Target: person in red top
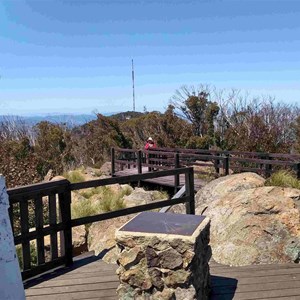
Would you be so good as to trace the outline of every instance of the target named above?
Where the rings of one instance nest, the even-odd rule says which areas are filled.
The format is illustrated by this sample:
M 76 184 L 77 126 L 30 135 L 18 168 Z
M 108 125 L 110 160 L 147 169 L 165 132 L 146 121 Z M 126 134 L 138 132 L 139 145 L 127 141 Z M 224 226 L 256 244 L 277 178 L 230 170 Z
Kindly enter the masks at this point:
M 156 145 L 151 137 L 150 136 L 147 140 L 147 142 L 144 148 L 146 150 L 150 150 L 156 148 Z M 153 164 L 153 162 L 151 162 L 151 157 L 152 159 L 153 154 L 151 155 L 150 153 L 146 155 L 146 160 L 147 164 Z M 155 170 L 155 169 L 150 167 L 149 165 L 148 167 L 148 171 L 150 172 Z
M 146 149 L 144 150 L 151 150 L 151 148 L 156 148 L 156 145 L 151 137 L 150 136 L 147 140 L 147 142 L 144 148 Z

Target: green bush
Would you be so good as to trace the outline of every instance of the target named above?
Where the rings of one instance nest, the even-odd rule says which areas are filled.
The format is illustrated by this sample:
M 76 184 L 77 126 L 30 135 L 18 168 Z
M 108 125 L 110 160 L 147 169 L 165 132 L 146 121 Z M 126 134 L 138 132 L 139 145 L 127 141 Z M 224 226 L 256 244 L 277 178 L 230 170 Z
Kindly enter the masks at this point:
M 274 186 L 287 187 L 300 189 L 300 182 L 292 172 L 283 170 L 281 170 L 277 172 L 272 174 L 271 177 L 266 180 L 265 185 L 268 186 Z
M 123 191 L 118 193 L 113 194 L 111 190 L 109 194 L 109 192 L 105 192 L 101 198 L 99 202 L 99 207 L 102 212 L 107 212 L 121 209 L 125 208 L 125 206 L 123 202 L 123 197 L 127 194 Z
M 80 182 L 85 181 L 85 180 L 84 176 L 79 172 L 81 171 L 75 170 L 73 171 L 71 171 L 67 173 L 64 173 L 63 176 L 72 183 L 76 183 Z
M 36 266 L 37 264 L 37 253 L 36 249 L 35 244 L 34 242 L 30 242 L 30 250 L 31 262 L 31 266 Z M 21 245 L 17 245 L 16 248 L 16 253 L 18 258 L 20 269 L 23 270 L 23 260 L 22 247 Z
M 101 194 L 101 187 L 96 187 L 98 188 L 92 188 L 84 190 L 80 192 L 81 196 L 87 199 L 88 199 L 95 195 L 100 194 Z
M 97 207 L 92 201 L 93 200 L 89 199 L 83 198 L 85 199 L 80 200 L 72 205 L 72 211 L 71 209 L 72 219 L 73 219 L 90 216 L 97 214 L 99 211 Z
M 164 200 L 169 199 L 169 196 L 167 192 L 165 191 L 154 191 L 153 197 L 154 195 L 154 200 Z
M 185 146 L 186 148 L 191 149 L 209 149 L 210 145 L 212 144 L 212 140 L 211 139 L 208 135 L 204 135 L 203 137 L 198 136 L 194 136 L 190 137 Z

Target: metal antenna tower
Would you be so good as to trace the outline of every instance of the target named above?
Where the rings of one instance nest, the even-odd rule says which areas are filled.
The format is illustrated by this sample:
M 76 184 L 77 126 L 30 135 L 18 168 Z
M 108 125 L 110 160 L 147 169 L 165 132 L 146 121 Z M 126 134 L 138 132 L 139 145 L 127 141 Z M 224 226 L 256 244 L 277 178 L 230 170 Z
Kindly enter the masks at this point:
M 133 111 L 135 111 L 135 93 L 134 78 L 134 69 L 133 58 L 132 61 L 132 82 L 133 96 Z

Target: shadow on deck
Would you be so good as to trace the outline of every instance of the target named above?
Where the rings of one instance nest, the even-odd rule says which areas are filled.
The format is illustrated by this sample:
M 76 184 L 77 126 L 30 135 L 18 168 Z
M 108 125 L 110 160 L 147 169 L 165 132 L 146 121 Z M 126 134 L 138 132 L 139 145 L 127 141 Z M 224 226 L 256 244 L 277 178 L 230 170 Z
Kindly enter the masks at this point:
M 229 267 L 212 262 L 210 263 L 211 273 L 211 284 L 212 288 L 211 295 L 211 300 L 224 300 L 277 299 L 300 299 L 300 266 L 293 264 L 256 265 L 241 267 Z M 116 290 L 119 283 L 116 273 L 117 265 L 107 264 L 98 257 L 93 256 L 89 253 L 76 259 L 73 266 L 69 268 L 61 268 L 48 274 L 30 280 L 25 283 L 26 295 L 26 300 L 40 300 L 101 299 L 117 299 Z

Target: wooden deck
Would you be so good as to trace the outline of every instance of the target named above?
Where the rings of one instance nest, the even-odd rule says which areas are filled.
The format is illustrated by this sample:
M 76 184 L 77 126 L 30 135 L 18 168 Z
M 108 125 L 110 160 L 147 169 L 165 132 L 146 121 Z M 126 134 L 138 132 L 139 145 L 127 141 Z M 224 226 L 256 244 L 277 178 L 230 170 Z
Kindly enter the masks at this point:
M 300 299 L 300 266 L 296 264 L 266 265 L 257 265 L 241 267 L 230 267 L 211 262 L 211 281 L 212 285 L 211 300 L 230 300 L 271 299 L 275 300 Z M 95 256 L 83 257 L 76 259 L 73 268 L 64 268 L 25 283 L 26 295 L 26 300 L 54 300 L 105 299 L 109 300 L 113 299 L 117 299 L 116 290 L 118 284 L 118 278 L 115 272 L 118 266 L 114 265 L 108 265 Z
M 153 179 L 149 179 L 143 180 L 146 182 L 162 186 L 169 187 L 175 187 L 175 183 L 174 176 L 164 176 L 166 177 L 161 177 Z M 138 174 L 138 170 L 136 168 L 132 168 L 130 169 L 126 169 L 122 171 L 119 171 L 115 172 L 115 176 L 118 177 L 125 176 L 134 175 Z M 201 189 L 206 183 L 203 179 L 194 178 L 194 185 L 195 191 L 197 191 Z M 181 175 L 180 176 L 180 187 L 184 186 L 185 179 L 183 174 Z M 142 170 L 142 174 L 147 173 L 149 172 L 147 167 L 143 167 Z
M 73 266 L 69 268 L 61 268 L 49 274 L 25 282 L 26 300 L 62 300 L 97 299 L 108 299 L 106 300 L 118 299 L 116 293 L 116 288 L 118 287 L 119 283 L 116 273 L 117 265 L 107 264 L 100 259 L 94 256 L 81 256 L 74 260 Z

